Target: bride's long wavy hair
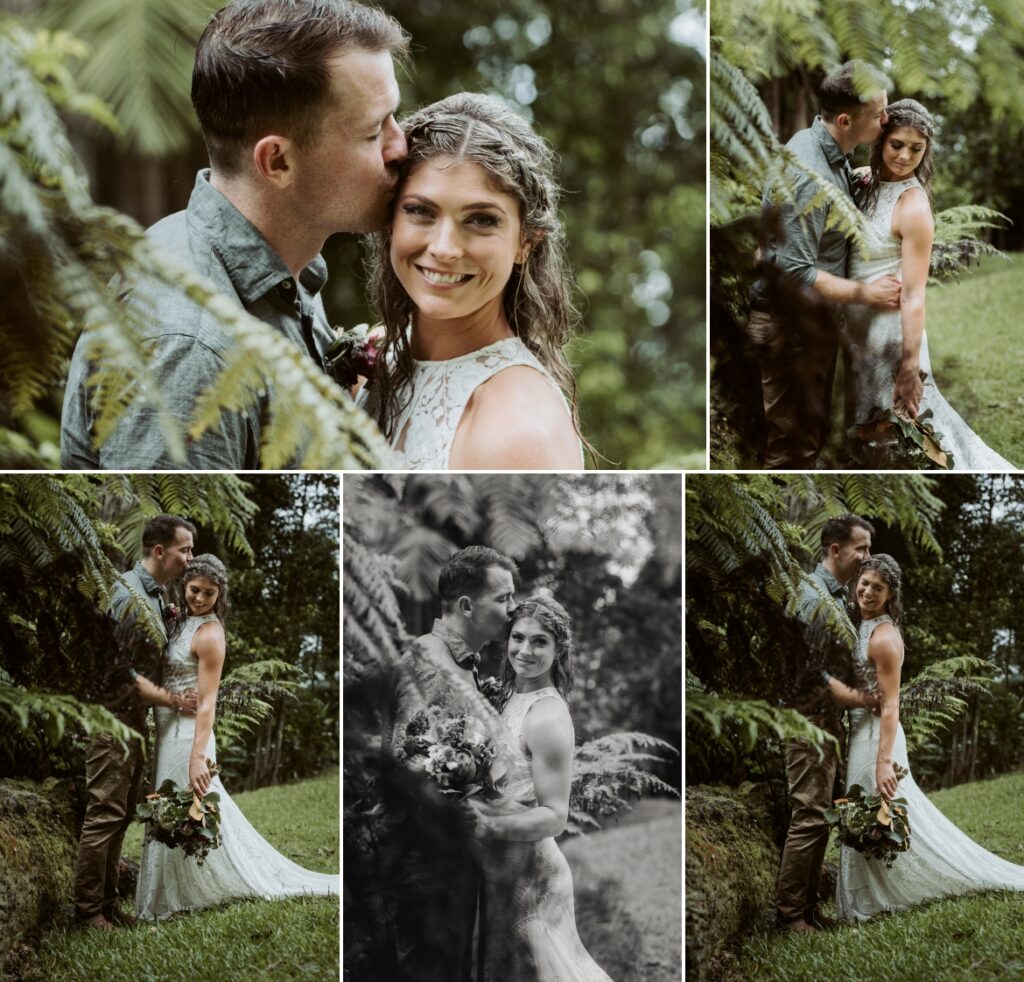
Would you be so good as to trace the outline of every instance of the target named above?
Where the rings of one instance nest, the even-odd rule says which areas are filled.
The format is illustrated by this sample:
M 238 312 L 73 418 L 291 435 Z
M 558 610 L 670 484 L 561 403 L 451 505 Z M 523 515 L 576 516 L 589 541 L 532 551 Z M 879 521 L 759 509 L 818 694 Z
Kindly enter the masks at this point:
M 557 601 L 541 595 L 533 595 L 518 605 L 509 623 L 509 637 L 519 621 L 526 618 L 535 618 L 551 635 L 555 642 L 556 652 L 552 668 L 552 684 L 566 702 L 572 689 L 574 679 L 573 664 L 575 645 L 570 614 Z M 516 674 L 509 661 L 507 647 L 503 654 L 500 680 L 501 686 L 497 702 L 500 711 L 515 691 Z
M 563 351 L 580 317 L 572 302 L 573 285 L 565 248 L 564 230 L 557 211 L 559 192 L 554 176 L 554 153 L 528 122 L 497 99 L 474 93 L 459 93 L 422 109 L 401 120 L 408 144 L 408 155 L 402 166 L 399 188 L 423 162 L 441 159 L 474 163 L 483 168 L 493 188 L 517 200 L 522 232 L 531 247 L 525 262 L 515 265 L 504 291 L 504 313 L 512 330 L 550 373 L 570 403 L 574 427 L 580 433 L 574 374 Z M 414 369 L 408 330 L 416 308 L 393 269 L 390 255 L 391 229 L 368 235 L 368 291 L 375 317 L 385 326 L 379 374 L 370 397 L 380 428 L 391 439 L 398 415 L 412 394 L 405 390 Z
M 200 554 L 188 562 L 180 587 L 182 615 L 174 623 L 171 635 L 176 636 L 184 627 L 187 617 L 187 604 L 185 600 L 185 592 L 189 581 L 198 577 L 206 577 L 219 588 L 219 594 L 212 610 L 223 625 L 230 607 L 227 570 L 223 562 L 214 554 Z
M 879 140 L 873 145 L 869 162 L 870 180 L 861 205 L 863 211 L 869 214 L 878 198 L 880 186 L 880 173 L 883 165 L 882 152 L 886 140 L 894 130 L 906 127 L 914 129 L 925 138 L 926 148 L 914 174 L 926 192 L 930 206 L 933 202 L 931 184 L 934 171 L 934 154 L 935 122 L 928 110 L 918 101 L 911 99 L 901 99 L 886 107 L 887 120 Z
M 862 563 L 857 578 L 858 582 L 863 573 L 867 571 L 877 572 L 889 587 L 890 595 L 886 605 L 886 612 L 892 619 L 897 628 L 902 629 L 904 614 L 902 587 L 902 572 L 897 562 L 891 555 L 880 553 L 871 556 Z M 853 608 L 853 621 L 858 626 L 863 620 L 855 597 Z

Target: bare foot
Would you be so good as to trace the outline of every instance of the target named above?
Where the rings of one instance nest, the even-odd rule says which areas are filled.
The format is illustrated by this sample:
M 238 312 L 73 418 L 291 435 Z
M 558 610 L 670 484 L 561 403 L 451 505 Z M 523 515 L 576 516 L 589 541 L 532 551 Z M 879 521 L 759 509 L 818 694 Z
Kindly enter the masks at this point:
M 783 926 L 785 930 L 797 933 L 807 933 L 809 934 L 818 933 L 818 929 L 809 924 L 803 919 L 798 920 L 786 923 Z
M 83 921 L 82 926 L 87 928 L 108 931 L 116 930 L 114 924 L 103 915 L 99 914 L 93 917 Z

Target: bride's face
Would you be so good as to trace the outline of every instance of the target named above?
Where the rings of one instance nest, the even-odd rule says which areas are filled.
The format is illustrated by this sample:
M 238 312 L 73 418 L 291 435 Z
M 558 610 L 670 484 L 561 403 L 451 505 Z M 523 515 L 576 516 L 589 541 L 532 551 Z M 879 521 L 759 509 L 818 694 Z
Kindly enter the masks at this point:
M 859 577 L 856 588 L 856 599 L 862 616 L 866 619 L 874 618 L 885 614 L 891 591 L 885 580 L 877 570 L 866 570 Z
M 534 617 L 524 617 L 515 621 L 511 629 L 508 641 L 507 655 L 510 665 L 519 678 L 525 680 L 550 679 L 552 669 L 557 653 L 557 646 L 554 636 Z
M 887 174 L 882 177 L 894 180 L 903 180 L 912 176 L 921 162 L 928 147 L 927 137 L 912 127 L 899 127 L 884 136 L 882 150 L 882 163 Z
M 198 616 L 212 612 L 219 596 L 220 590 L 218 586 L 205 576 L 198 576 L 189 580 L 185 585 L 185 598 L 189 613 L 194 616 Z
M 503 293 L 515 263 L 524 262 L 529 250 L 523 242 L 518 202 L 511 196 L 493 189 L 485 170 L 478 164 L 445 157 L 418 164 L 405 180 L 396 203 L 392 227 L 390 261 L 401 283 L 423 318 L 442 320 L 456 319 L 490 309 L 499 317 Z

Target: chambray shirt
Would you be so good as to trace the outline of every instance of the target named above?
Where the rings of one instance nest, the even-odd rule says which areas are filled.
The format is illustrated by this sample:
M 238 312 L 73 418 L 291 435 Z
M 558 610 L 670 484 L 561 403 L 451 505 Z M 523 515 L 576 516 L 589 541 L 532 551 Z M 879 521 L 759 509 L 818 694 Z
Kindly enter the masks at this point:
M 772 184 L 766 186 L 762 201 L 762 211 L 777 210 L 777 235 L 771 234 L 763 250 L 763 262 L 778 268 L 783 276 L 800 285 L 813 287 L 818 269 L 842 277 L 846 277 L 849 246 L 847 237 L 835 228 L 825 229 L 831 205 L 822 205 L 805 214 L 800 214 L 817 193 L 816 185 L 804 174 L 791 170 L 787 174 L 794 185 L 796 205 L 774 199 Z M 818 116 L 810 128 L 797 132 L 786 145 L 803 165 L 826 179 L 845 195 L 852 197 L 852 173 L 849 154 L 845 156 Z M 761 278 L 752 287 L 751 298 L 755 305 L 767 303 L 767 283 Z
M 302 271 L 298 283 L 260 232 L 209 182 L 209 170 L 199 171 L 187 209 L 165 218 L 147 230 L 152 242 L 212 281 L 221 294 L 237 299 L 247 312 L 278 330 L 322 366 L 322 355 L 333 339 L 319 294 L 327 279 L 326 265 L 319 255 Z M 158 409 L 140 392 L 114 431 L 98 450 L 94 447 L 95 414 L 88 382 L 90 367 L 85 357 L 86 332 L 75 348 L 66 389 L 61 424 L 61 464 L 64 469 L 254 469 L 259 467 L 261 431 L 274 398 L 267 386 L 243 412 L 223 411 L 219 425 L 208 430 L 199 441 L 186 441 L 187 463 L 175 463 L 159 426 Z M 169 412 L 186 429 L 199 394 L 213 383 L 223 369 L 230 342 L 214 316 L 175 289 L 148 281 L 134 285 L 124 301 L 135 305 L 151 326 L 144 339 L 152 357 L 151 368 Z

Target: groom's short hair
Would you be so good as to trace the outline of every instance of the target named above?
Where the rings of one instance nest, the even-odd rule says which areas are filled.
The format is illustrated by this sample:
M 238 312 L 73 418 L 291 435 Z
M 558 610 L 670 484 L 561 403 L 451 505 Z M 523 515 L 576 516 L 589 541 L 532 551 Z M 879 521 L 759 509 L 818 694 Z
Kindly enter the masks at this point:
M 153 548 L 158 545 L 166 546 L 176 541 L 178 529 L 185 529 L 195 536 L 197 531 L 195 525 L 190 521 L 180 516 L 169 514 L 160 514 L 150 519 L 144 527 L 142 541 L 144 557 L 148 557 L 152 552 Z
M 507 570 L 515 577 L 518 573 L 518 567 L 514 561 L 491 548 L 482 546 L 470 546 L 451 555 L 441 568 L 438 580 L 438 590 L 443 610 L 449 610 L 460 596 L 478 597 L 486 586 L 488 570 L 495 567 Z
M 821 534 L 821 546 L 823 554 L 827 552 L 830 545 L 835 544 L 841 545 L 850 539 L 854 528 L 858 527 L 866 530 L 873 539 L 875 534 L 874 526 L 867 520 L 855 514 L 848 513 L 840 517 L 828 519 L 824 524 Z
M 888 92 L 892 87 L 892 82 L 885 74 L 867 62 L 855 59 L 845 63 L 826 76 L 820 85 L 818 92 L 821 115 L 826 122 L 832 122 L 841 113 L 853 113 L 862 108 L 875 94 Z
M 305 147 L 316 138 L 332 91 L 327 60 L 345 47 L 373 52 L 386 51 L 401 59 L 408 54 L 409 38 L 397 20 L 382 11 L 351 0 L 234 0 L 215 14 L 198 42 L 192 80 L 192 100 L 213 167 L 224 174 L 238 173 L 248 148 L 263 136 L 278 130 Z

